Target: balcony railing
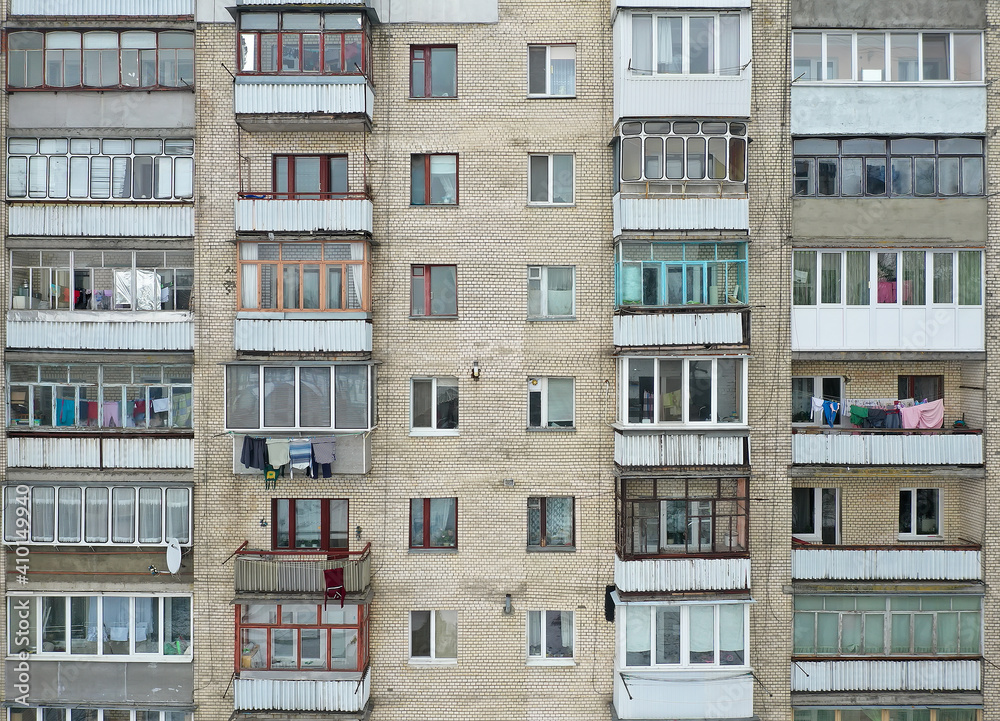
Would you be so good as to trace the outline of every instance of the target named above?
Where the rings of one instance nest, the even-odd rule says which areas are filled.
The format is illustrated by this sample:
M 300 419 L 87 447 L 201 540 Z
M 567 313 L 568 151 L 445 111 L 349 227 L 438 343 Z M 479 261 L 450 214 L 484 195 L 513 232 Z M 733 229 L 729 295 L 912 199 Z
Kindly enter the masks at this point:
M 745 557 L 739 558 L 669 558 L 638 560 L 624 560 L 615 556 L 615 584 L 620 592 L 631 593 L 746 590 L 750 588 L 750 559 Z
M 8 466 L 13 467 L 45 468 L 146 469 L 193 468 L 193 435 L 189 430 L 171 433 L 153 433 L 129 430 L 116 433 L 112 430 L 101 433 L 15 431 L 8 429 Z
M 358 712 L 364 709 L 368 702 L 370 693 L 370 673 L 366 671 L 361 679 L 312 680 L 300 679 L 234 678 L 234 707 L 237 712 L 256 711 L 299 711 L 322 712 Z
M 139 2 L 132 0 L 11 0 L 11 15 L 42 16 L 116 16 L 121 17 L 144 16 L 163 16 L 168 17 L 193 16 L 195 0 L 146 0 Z
M 54 311 L 12 310 L 7 315 L 7 348 L 16 348 L 82 350 L 193 351 L 193 314 L 188 311 L 111 312 L 58 310 Z M 15 295 L 14 302 L 26 299 Z
M 9 234 L 13 236 L 151 237 L 189 237 L 194 235 L 194 211 L 192 205 L 171 204 L 113 203 L 93 204 L 49 202 L 43 203 L 10 203 L 8 214 Z
M 364 76 L 275 76 L 241 76 L 236 77 L 234 100 L 235 111 L 239 124 L 252 132 L 259 130 L 288 130 L 333 129 L 349 131 L 362 130 L 372 122 L 374 99 L 373 88 Z
M 727 435 L 723 432 L 679 432 L 662 429 L 643 429 L 636 428 L 625 431 L 616 428 L 615 437 L 615 463 L 622 467 L 659 467 L 681 465 L 701 466 L 706 465 L 742 466 L 749 462 L 749 443 L 747 435 L 736 432 Z
M 236 232 L 299 232 L 372 233 L 373 221 L 373 203 L 362 193 L 331 194 L 325 193 L 308 194 L 304 193 L 294 194 L 264 191 L 241 193 L 236 202 Z
M 825 429 L 819 432 L 793 429 L 792 446 L 793 464 L 857 465 L 983 465 L 983 448 L 981 431 L 968 429 L 964 430 L 940 429 L 933 430 L 893 429 Z
M 981 662 L 977 660 L 965 660 L 943 658 L 939 660 L 911 660 L 907 661 L 883 660 L 794 660 L 791 666 L 791 691 L 796 692 L 871 691 L 977 691 L 981 689 Z
M 750 333 L 750 309 L 726 307 L 699 306 L 693 307 L 663 308 L 661 312 L 648 312 L 636 314 L 617 313 L 613 318 L 613 335 L 615 347 L 634 347 L 717 344 L 722 345 L 745 345 L 749 343 Z
M 268 550 L 248 549 L 246 541 L 235 553 L 234 581 L 236 592 L 255 593 L 299 593 L 324 594 L 325 588 L 323 570 L 344 568 L 345 591 L 349 594 L 365 593 L 369 587 L 371 579 L 370 543 L 360 551 L 351 551 Z M 341 558 L 330 558 L 334 555 L 341 555 Z
M 618 236 L 627 231 L 684 230 L 749 230 L 749 208 L 747 196 L 713 197 L 700 194 L 693 194 L 682 197 L 648 197 L 619 193 L 613 197 L 613 213 L 614 235 Z
M 863 547 L 797 546 L 792 549 L 792 578 L 800 580 L 842 580 L 867 581 L 912 580 L 947 581 L 979 581 L 982 577 L 982 562 L 980 548 L 972 546 L 945 548 L 882 547 L 878 548 Z

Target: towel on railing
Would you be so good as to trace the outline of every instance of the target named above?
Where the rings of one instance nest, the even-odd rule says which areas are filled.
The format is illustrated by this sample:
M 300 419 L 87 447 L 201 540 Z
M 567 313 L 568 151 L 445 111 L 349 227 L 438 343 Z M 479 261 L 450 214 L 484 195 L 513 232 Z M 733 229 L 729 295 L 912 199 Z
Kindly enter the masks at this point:
M 943 398 L 930 402 L 910 407 L 904 407 L 900 409 L 901 423 L 903 428 L 917 428 L 934 429 L 941 428 L 943 424 L 944 414 Z

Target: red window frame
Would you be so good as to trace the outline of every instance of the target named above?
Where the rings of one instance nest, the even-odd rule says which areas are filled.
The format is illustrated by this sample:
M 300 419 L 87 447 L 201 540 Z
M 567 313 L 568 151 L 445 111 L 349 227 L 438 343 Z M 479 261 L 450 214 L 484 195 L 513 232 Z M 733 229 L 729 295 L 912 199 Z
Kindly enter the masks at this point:
M 353 607 L 357 609 L 357 622 L 352 624 L 328 624 L 322 623 L 324 607 L 322 603 L 316 603 L 318 624 L 281 624 L 281 603 L 274 604 L 262 603 L 260 604 L 236 604 L 235 609 L 235 669 L 237 673 L 251 671 L 289 671 L 308 670 L 350 672 L 363 672 L 368 665 L 369 659 L 369 606 L 365 603 Z M 326 667 L 302 666 L 301 660 L 301 642 L 295 644 L 297 662 L 295 666 L 277 666 L 271 669 L 271 647 L 274 630 L 326 630 L 325 653 Z M 357 630 L 357 663 L 355 668 L 330 668 L 331 639 L 329 630 Z M 247 623 L 242 620 L 242 608 L 249 605 L 276 605 L 276 623 Z M 266 646 L 254 649 L 252 647 L 244 648 L 243 630 L 264 630 L 266 635 Z M 253 666 L 254 660 L 260 653 L 265 663 L 261 666 Z M 339 603 L 328 608 L 339 610 Z M 291 605 L 314 605 L 310 603 L 296 603 Z
M 457 497 L 447 497 L 445 498 L 419 498 L 411 499 L 409 519 L 409 548 L 416 550 L 458 550 L 458 522 L 457 518 L 458 510 Z M 449 545 L 436 545 L 432 543 L 429 518 L 430 518 L 432 500 L 447 500 L 452 502 L 452 512 L 454 520 L 454 535 L 453 542 Z M 422 537 L 414 540 L 413 531 L 413 512 L 415 503 L 421 503 L 422 523 Z
M 414 318 L 433 317 L 451 318 L 457 316 L 458 303 L 457 276 L 457 266 L 453 264 L 416 264 L 411 266 L 410 289 L 410 316 Z M 442 313 L 433 313 L 432 288 L 430 280 L 432 268 L 450 268 L 455 269 L 454 275 L 456 283 L 454 308 L 454 312 Z M 423 301 L 424 313 L 415 312 L 413 301 L 413 286 L 415 278 L 423 278 Z
M 362 76 L 371 81 L 372 52 L 371 27 L 367 17 L 363 16 L 361 29 L 320 29 L 310 30 L 292 29 L 286 30 L 282 28 L 282 18 L 289 13 L 278 11 L 279 20 L 277 29 L 242 29 L 242 23 L 237 33 L 236 64 L 240 75 L 257 75 Z M 319 69 L 315 71 L 305 71 L 301 69 L 303 56 L 302 45 L 304 35 L 319 35 Z M 261 37 L 266 35 L 275 35 L 277 66 L 276 70 L 261 70 Z M 285 36 L 298 36 L 299 60 L 297 70 L 283 70 L 282 61 Z M 357 63 L 360 68 L 360 72 L 353 68 L 347 69 L 346 48 L 346 36 L 360 34 L 361 38 L 361 53 Z M 254 35 L 255 70 L 243 70 L 240 56 L 242 37 L 248 35 Z M 339 36 L 339 58 L 340 72 L 327 71 L 326 55 L 327 41 L 330 36 Z
M 548 547 L 563 549 L 575 549 L 576 545 L 575 540 L 576 523 L 575 522 L 575 497 L 571 496 L 553 496 L 553 498 L 570 498 L 571 534 L 570 542 L 567 544 L 560 544 L 549 546 L 546 541 L 547 533 L 547 516 L 546 503 L 549 497 L 541 496 L 533 496 L 528 499 L 529 504 L 532 499 L 537 499 L 539 503 L 540 527 L 540 543 L 532 543 L 532 539 L 528 536 L 527 543 L 529 548 L 534 549 Z
M 350 171 L 348 158 L 347 154 L 274 154 L 272 158 L 272 189 L 276 199 L 332 199 L 345 198 L 349 195 L 350 181 Z M 320 187 L 319 192 L 312 190 L 295 190 L 295 162 L 300 159 L 310 159 L 319 158 L 319 173 Z M 344 190 L 331 191 L 332 179 L 331 166 L 333 161 L 342 159 L 344 163 Z M 286 191 L 278 191 L 279 177 L 284 174 Z M 286 168 L 282 170 L 279 165 L 286 160 Z
M 350 539 L 350 511 L 348 499 L 317 498 L 273 498 L 271 507 L 272 549 L 277 550 L 328 551 L 332 554 L 345 554 L 349 551 Z M 321 501 L 320 546 L 297 546 L 295 536 L 295 501 Z M 348 517 L 345 529 L 344 545 L 334 547 L 330 545 L 331 528 L 330 523 L 330 504 L 335 501 L 348 504 Z M 278 523 L 279 505 L 283 502 L 287 503 L 288 515 L 288 546 L 279 545 L 278 534 Z
M 457 45 L 438 44 L 436 45 L 411 45 L 409 60 L 409 98 L 457 98 L 458 59 L 457 54 Z M 433 76 L 432 49 L 455 49 L 456 56 L 455 65 L 455 94 L 436 96 L 431 93 Z M 418 95 L 414 93 L 414 68 L 417 61 L 423 63 L 423 94 Z
M 442 206 L 448 207 L 458 205 L 460 196 L 459 175 L 459 158 L 457 153 L 430 153 L 424 154 L 416 153 L 411 155 L 411 207 Z M 454 202 L 448 203 L 432 203 L 431 162 L 431 157 L 453 157 L 455 161 L 455 171 L 454 175 L 455 195 Z M 412 186 L 413 170 L 413 158 L 421 158 L 423 177 L 423 198 L 421 203 L 413 203 L 413 190 Z

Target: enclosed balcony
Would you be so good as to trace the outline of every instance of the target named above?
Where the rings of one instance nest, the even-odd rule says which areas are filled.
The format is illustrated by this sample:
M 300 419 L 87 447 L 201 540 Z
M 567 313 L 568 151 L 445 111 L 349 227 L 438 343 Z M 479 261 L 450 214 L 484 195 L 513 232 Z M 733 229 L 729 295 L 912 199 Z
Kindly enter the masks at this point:
M 944 429 L 920 431 L 874 429 L 827 429 L 820 431 L 804 431 L 795 429 L 792 440 L 792 461 L 796 464 L 846 465 L 853 466 L 944 465 L 983 465 L 983 438 L 981 430 L 962 429 L 964 430 Z
M 981 690 L 982 661 L 973 659 L 963 660 L 824 660 L 820 661 L 800 659 L 791 663 L 791 692 L 856 692 L 879 691 L 914 692 L 952 692 Z

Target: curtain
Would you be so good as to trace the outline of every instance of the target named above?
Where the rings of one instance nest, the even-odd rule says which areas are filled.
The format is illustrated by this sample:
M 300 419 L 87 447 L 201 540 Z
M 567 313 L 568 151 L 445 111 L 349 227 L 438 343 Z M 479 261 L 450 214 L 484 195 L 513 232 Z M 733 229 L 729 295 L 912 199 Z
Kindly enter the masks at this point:
M 689 607 L 689 623 L 690 663 L 714 663 L 715 659 L 714 649 L 715 645 L 715 607 L 710 605 L 694 605 Z
M 457 611 L 434 611 L 435 617 L 434 631 L 435 651 L 434 657 L 438 659 L 457 658 Z
M 680 662 L 680 643 L 681 611 L 680 607 L 675 606 L 671 607 L 656 607 L 656 664 L 675 664 Z M 714 636 L 714 627 L 712 632 Z
M 572 267 L 551 267 L 547 267 L 547 284 L 548 288 L 547 299 L 547 314 L 564 316 L 573 314 L 573 278 L 574 272 Z
M 112 541 L 118 543 L 131 543 L 135 541 L 134 528 L 135 506 L 135 491 L 131 488 L 116 487 L 112 489 Z
M 40 486 L 32 489 L 31 500 L 32 500 L 30 521 L 31 525 L 31 537 L 34 542 L 52 542 L 54 538 L 55 492 L 54 487 Z
M 866 251 L 848 251 L 845 253 L 846 259 L 846 304 L 851 305 L 857 305 L 866 306 L 870 304 L 869 287 L 869 274 L 870 254 Z
M 575 46 L 551 46 L 549 50 L 551 73 L 550 95 L 569 96 L 575 95 Z
M 954 255 L 950 252 L 934 252 L 932 256 L 932 274 L 933 282 L 932 303 L 953 303 L 953 289 L 954 271 L 953 267 Z
M 903 292 L 903 305 L 925 305 L 926 301 L 925 256 L 924 251 L 902 251 L 901 256 L 901 269 Z
M 625 622 L 626 665 L 641 665 L 648 666 L 651 662 L 651 636 L 650 631 L 651 607 L 647 606 L 630 605 L 626 607 Z
M 240 281 L 241 285 L 240 294 L 240 307 L 245 308 L 258 308 L 258 265 L 250 263 L 240 263 Z M 258 243 L 240 243 L 240 260 L 258 260 Z
M 657 73 L 678 74 L 682 73 L 682 45 L 683 17 L 657 17 Z
M 453 204 L 457 202 L 456 186 L 457 168 L 456 155 L 430 155 L 430 162 L 431 204 Z
M 85 495 L 84 537 L 86 542 L 103 543 L 108 541 L 108 488 L 86 488 Z
M 652 59 L 652 15 L 632 15 L 632 56 L 630 66 L 633 74 L 646 75 L 651 75 L 653 66 Z
M 367 427 L 368 415 L 368 367 L 359 365 L 344 365 L 335 367 L 334 405 L 335 419 L 334 427 L 340 429 L 358 429 Z
M 548 378 L 547 383 L 548 409 L 548 427 L 571 426 L 573 421 L 574 382 L 572 378 Z
M 366 294 L 366 290 L 364 286 L 364 275 L 365 267 L 363 263 L 348 265 L 347 307 L 353 309 L 359 309 L 364 307 L 363 300 Z M 364 243 L 355 242 L 350 244 L 350 260 L 364 261 Z
M 981 251 L 958 251 L 958 292 L 959 296 L 958 301 L 959 305 L 978 305 L 982 304 L 981 289 L 982 284 L 981 261 Z
M 837 304 L 841 303 L 841 253 L 821 253 L 821 302 Z
M 59 505 L 58 538 L 59 542 L 74 543 L 81 541 L 81 523 L 82 489 L 73 487 L 64 487 L 59 489 Z
M 176 538 L 179 543 L 185 544 L 190 542 L 189 501 L 189 493 L 187 489 L 175 488 L 168 488 L 165 492 L 166 501 L 165 524 L 164 535 L 165 539 Z
M 3 502 L 3 518 L 4 540 L 11 542 L 19 540 L 25 537 L 19 535 L 16 521 L 18 505 L 15 501 L 16 497 L 16 486 L 8 486 L 4 489 Z
M 158 652 L 159 599 L 154 597 L 136 597 L 135 602 L 134 633 L 136 644 L 136 652 L 146 652 L 153 653 Z
M 561 643 L 564 649 L 568 650 L 567 657 L 573 656 L 573 611 L 558 611 L 560 617 Z
M 719 606 L 719 632 L 720 664 L 725 665 L 742 665 L 744 661 L 744 614 L 745 606 L 741 604 L 725 604 Z
M 737 76 L 741 72 L 740 51 L 740 16 L 736 14 L 725 14 L 720 16 L 720 46 L 719 51 L 720 61 L 719 74 L 725 76 Z
M 547 545 L 567 546 L 573 543 L 573 497 L 547 497 L 545 501 L 545 513 L 546 541 Z
M 139 493 L 139 531 L 138 542 L 143 543 L 159 543 L 162 539 L 161 503 L 162 491 L 158 488 L 140 488 Z
M 816 301 L 816 251 L 793 251 L 793 305 L 815 305 Z
M 528 652 L 529 656 L 542 656 L 541 641 L 541 611 L 528 611 Z

